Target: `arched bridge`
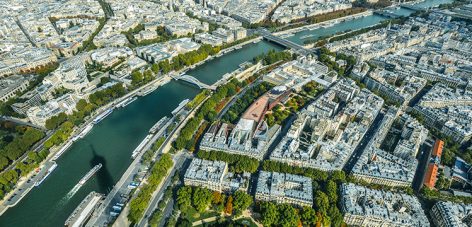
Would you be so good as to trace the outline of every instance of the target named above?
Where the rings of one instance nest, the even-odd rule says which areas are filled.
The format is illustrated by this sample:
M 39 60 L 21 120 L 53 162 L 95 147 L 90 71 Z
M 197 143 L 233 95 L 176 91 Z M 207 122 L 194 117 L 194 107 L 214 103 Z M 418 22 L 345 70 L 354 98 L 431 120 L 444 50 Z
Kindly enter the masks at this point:
M 215 90 L 216 88 L 216 87 L 212 85 L 208 85 L 200 81 L 196 78 L 192 76 L 185 74 L 181 75 L 173 78 L 177 80 L 182 80 L 195 85 L 199 87 L 200 89 L 204 89 Z
M 278 44 L 283 46 L 287 48 L 289 48 L 302 54 L 305 55 L 311 54 L 312 52 L 301 45 L 298 44 L 293 42 L 286 39 L 281 38 L 277 36 L 272 35 L 268 30 L 264 29 L 258 29 L 257 31 L 261 36 L 262 34 L 263 38 L 267 40 Z

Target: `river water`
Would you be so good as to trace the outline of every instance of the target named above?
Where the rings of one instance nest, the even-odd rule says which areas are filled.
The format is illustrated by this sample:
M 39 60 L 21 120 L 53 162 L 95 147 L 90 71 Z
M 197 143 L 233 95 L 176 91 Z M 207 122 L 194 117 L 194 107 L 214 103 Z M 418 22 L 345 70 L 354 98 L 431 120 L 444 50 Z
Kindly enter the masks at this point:
M 69 215 L 88 193 L 92 191 L 107 193 L 119 179 L 132 161 L 130 157 L 133 150 L 144 138 L 153 124 L 163 117 L 170 114 L 182 100 L 194 97 L 199 91 L 195 86 L 186 83 L 171 81 L 145 97 L 141 97 L 124 108 L 117 109 L 97 125 L 93 129 L 85 138 L 74 143 L 69 150 L 64 153 L 57 162 L 58 167 L 40 186 L 32 189 L 29 194 L 14 207 L 8 209 L 0 218 L 0 226 L 24 227 L 37 226 L 62 226 Z M 209 85 L 220 79 L 224 74 L 237 69 L 240 64 L 270 50 L 283 50 L 279 46 L 263 41 L 253 44 L 249 44 L 224 56 L 212 60 L 186 73 Z M 317 38 L 348 30 L 353 30 L 373 25 L 386 19 L 378 16 L 373 15 L 349 21 L 343 22 L 331 27 L 305 31 L 297 33 L 288 39 L 303 44 L 302 36 L 311 35 L 310 39 Z M 71 193 L 72 189 L 78 182 L 92 167 L 101 162 L 103 166 L 100 171 L 75 193 Z M 451 0 L 431 0 L 421 4 L 422 8 Z M 405 10 L 400 8 L 401 13 L 404 14 Z
M 69 215 L 88 193 L 92 190 L 103 193 L 108 192 L 119 179 L 131 162 L 131 153 L 145 137 L 150 129 L 158 120 L 172 112 L 182 100 L 193 97 L 200 91 L 195 86 L 182 82 L 172 81 L 148 95 L 138 99 L 124 108 L 115 109 L 115 111 L 93 128 L 91 132 L 83 139 L 77 141 L 57 160 L 58 166 L 40 186 L 32 189 L 29 194 L 14 207 L 8 209 L 0 218 L 0 226 L 10 226 L 14 227 L 29 226 L 62 226 Z M 266 42 L 260 42 L 253 44 L 248 44 L 242 48 L 210 61 L 192 70 L 187 73 L 210 85 L 220 79 L 224 74 L 237 69 L 238 65 L 272 49 L 277 50 L 282 50 L 282 48 L 274 44 Z M 70 192 L 78 182 L 92 167 L 100 162 L 104 165 L 99 172 L 74 194 Z
M 387 20 L 388 18 L 376 15 L 372 15 L 342 22 L 329 27 L 324 28 L 320 28 L 312 30 L 306 30 L 295 33 L 293 36 L 286 38 L 289 40 L 294 42 L 298 44 L 303 44 L 307 40 L 311 40 L 333 35 L 339 32 L 345 32 L 349 30 L 355 30 L 371 26 L 383 21 Z M 421 8 L 427 8 L 433 6 L 438 6 L 439 4 L 448 3 L 452 2 L 452 0 L 427 0 L 415 5 Z M 407 16 L 414 12 L 414 11 L 402 8 L 392 10 L 393 13 L 402 16 Z

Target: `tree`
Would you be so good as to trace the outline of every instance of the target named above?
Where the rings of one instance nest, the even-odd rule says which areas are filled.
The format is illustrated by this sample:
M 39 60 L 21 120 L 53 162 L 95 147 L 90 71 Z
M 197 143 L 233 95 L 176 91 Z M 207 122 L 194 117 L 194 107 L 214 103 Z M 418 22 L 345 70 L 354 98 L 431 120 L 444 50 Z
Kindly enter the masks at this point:
M 331 180 L 329 180 L 326 185 L 326 192 L 329 200 L 332 205 L 337 203 L 338 196 L 337 195 L 337 186 L 335 182 Z
M 225 213 L 231 215 L 233 211 L 233 197 L 230 195 L 227 200 L 226 202 L 225 209 Z
M 346 176 L 344 171 L 340 171 L 336 170 L 331 173 L 330 178 L 333 182 L 334 181 L 338 183 L 342 183 L 346 182 Z
M 188 186 L 183 186 L 185 187 L 180 188 L 177 193 L 177 203 L 179 206 L 180 210 L 184 211 L 188 209 L 188 207 L 190 207 L 192 202 L 191 198 L 192 192 L 192 188 Z
M 322 213 L 325 214 L 327 213 L 329 206 L 329 199 L 327 195 L 323 192 L 319 190 L 315 192 L 315 201 L 314 199 L 315 208 Z
M 212 196 L 212 204 L 220 204 L 224 202 L 223 199 L 224 199 L 221 193 L 217 191 L 213 191 Z
M 301 220 L 304 226 L 313 226 L 315 225 L 317 221 L 317 217 L 316 212 L 312 207 L 303 207 L 301 215 Z
M 246 193 L 242 191 L 236 191 L 234 194 L 234 203 L 233 201 L 234 208 L 235 210 L 242 211 L 246 210 L 252 203 L 253 201 L 251 196 Z
M 261 212 L 261 223 L 265 226 L 269 226 L 274 225 L 278 223 L 279 216 L 279 212 L 276 205 L 274 203 L 270 202 L 262 202 L 260 206 Z
M 151 69 L 155 74 L 159 73 L 160 69 L 158 64 L 154 63 L 153 65 L 152 63 Z
M 192 200 L 194 208 L 198 211 L 201 212 L 205 211 L 209 204 L 210 204 L 212 196 L 211 192 L 209 190 L 205 188 L 200 188 L 198 187 L 194 189 L 193 196 Z
M 163 74 L 166 74 L 171 71 L 171 66 L 168 60 L 167 59 L 158 63 L 159 68 L 161 69 Z
M 133 85 L 137 85 L 141 83 L 142 82 L 144 78 L 142 73 L 140 71 L 136 70 L 131 73 L 131 77 L 132 83 Z
M 50 130 L 57 128 L 58 126 L 67 120 L 67 115 L 63 112 L 57 115 L 50 118 L 51 119 L 46 120 L 45 127 Z
M 330 216 L 331 225 L 334 226 L 341 226 L 343 222 L 343 216 L 339 210 L 335 205 L 333 205 L 329 208 L 328 212 L 329 218 Z
M 289 204 L 280 204 L 278 208 L 279 212 L 279 213 L 281 216 L 279 220 L 279 224 L 280 226 L 289 227 L 298 226 L 298 225 L 300 218 L 296 210 Z

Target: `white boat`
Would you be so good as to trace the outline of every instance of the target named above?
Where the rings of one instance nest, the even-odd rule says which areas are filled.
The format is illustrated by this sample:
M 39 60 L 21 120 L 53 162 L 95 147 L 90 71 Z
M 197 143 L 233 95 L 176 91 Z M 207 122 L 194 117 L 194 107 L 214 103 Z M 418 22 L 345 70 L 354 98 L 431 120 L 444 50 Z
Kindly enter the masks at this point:
M 71 140 L 69 141 L 57 152 L 56 153 L 53 157 L 52 160 L 54 161 L 58 159 L 73 143 L 74 140 Z
M 140 95 L 143 96 L 145 96 L 151 93 L 157 89 L 157 87 L 152 87 L 144 91 L 142 91 Z
M 308 34 L 310 35 L 305 35 L 300 37 L 300 39 L 304 39 L 309 38 L 315 36 L 312 34 Z
M 124 103 L 123 103 L 122 107 L 125 107 L 136 100 L 137 100 L 137 97 L 131 97 Z
M 171 115 L 175 115 L 187 105 L 188 102 L 189 104 L 190 100 L 188 99 L 186 99 L 181 102 L 179 104 L 171 113 L 173 114 Z
M 169 118 L 166 116 L 162 118 L 159 121 L 153 125 L 149 131 L 149 133 L 156 133 L 164 124 Z
M 130 97 L 128 98 L 123 100 L 114 106 L 119 107 L 124 107 L 131 103 L 137 99 L 137 97 Z
M 57 168 L 57 164 L 55 162 L 47 171 L 46 173 L 39 181 L 35 182 L 34 186 L 38 187 L 51 173 L 53 171 Z
M 94 119 L 92 123 L 94 124 L 98 124 L 99 122 L 105 118 L 110 114 L 113 112 L 113 108 L 111 108 L 107 110 L 99 115 Z
M 151 135 L 147 135 L 144 139 L 136 148 L 132 153 L 131 157 L 134 159 L 135 159 L 142 149 L 149 141 L 152 137 L 153 135 L 149 134 Z
M 78 184 L 80 185 L 84 185 L 93 175 L 101 169 L 102 165 L 100 162 L 99 164 L 95 166 L 80 180 Z
M 92 129 L 93 128 L 93 124 L 89 124 L 79 133 L 79 137 L 82 138 L 86 136 Z

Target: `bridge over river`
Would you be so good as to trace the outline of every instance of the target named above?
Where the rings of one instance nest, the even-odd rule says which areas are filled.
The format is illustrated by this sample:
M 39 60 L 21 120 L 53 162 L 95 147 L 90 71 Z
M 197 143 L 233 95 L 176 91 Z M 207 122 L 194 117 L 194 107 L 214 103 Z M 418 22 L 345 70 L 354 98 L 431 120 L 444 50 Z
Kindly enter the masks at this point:
M 193 84 L 197 86 L 201 89 L 203 89 L 216 90 L 216 86 L 212 85 L 209 85 L 204 83 L 200 81 L 196 78 L 192 76 L 185 74 L 181 74 L 181 75 L 173 77 L 176 80 L 180 80 L 185 81 L 189 83 Z
M 273 35 L 272 33 L 265 29 L 258 29 L 257 32 L 258 33 L 265 39 L 271 42 L 273 42 L 283 46 L 287 48 L 289 48 L 301 54 L 306 55 L 314 53 L 311 50 L 307 49 L 303 46 L 283 38 Z

